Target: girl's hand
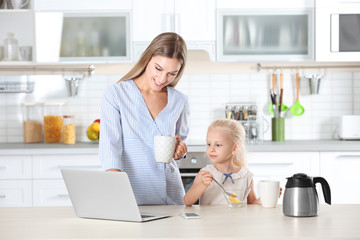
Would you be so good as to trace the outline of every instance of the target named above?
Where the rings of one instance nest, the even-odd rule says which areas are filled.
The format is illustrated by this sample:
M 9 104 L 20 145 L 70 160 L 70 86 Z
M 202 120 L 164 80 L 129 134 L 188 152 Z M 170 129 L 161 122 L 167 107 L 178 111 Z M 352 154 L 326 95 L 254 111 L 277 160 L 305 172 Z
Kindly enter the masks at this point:
M 178 159 L 184 156 L 187 152 L 187 147 L 185 143 L 183 142 L 182 141 L 180 136 L 175 136 L 177 140 L 177 142 L 174 153 L 173 157 L 174 159 Z
M 198 182 L 197 183 L 202 185 L 207 188 L 211 184 L 212 180 L 213 177 L 211 173 L 207 171 L 199 171 L 199 172 L 196 177 L 194 181 Z

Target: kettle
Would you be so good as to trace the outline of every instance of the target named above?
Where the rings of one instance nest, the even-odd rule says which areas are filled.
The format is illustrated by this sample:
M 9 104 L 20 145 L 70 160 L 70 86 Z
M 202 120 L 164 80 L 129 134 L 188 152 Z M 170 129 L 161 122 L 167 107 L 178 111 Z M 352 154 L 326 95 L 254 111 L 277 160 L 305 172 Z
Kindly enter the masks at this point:
M 322 187 L 323 195 L 324 193 L 325 202 L 331 205 L 331 194 L 329 185 L 325 179 L 321 177 L 310 177 L 303 173 L 297 173 L 292 176 L 287 178 L 288 180 L 285 186 L 285 191 L 283 199 L 283 214 L 287 216 L 300 217 L 309 217 L 318 215 L 319 206 L 319 201 L 317 193 L 315 186 L 316 183 L 320 183 Z

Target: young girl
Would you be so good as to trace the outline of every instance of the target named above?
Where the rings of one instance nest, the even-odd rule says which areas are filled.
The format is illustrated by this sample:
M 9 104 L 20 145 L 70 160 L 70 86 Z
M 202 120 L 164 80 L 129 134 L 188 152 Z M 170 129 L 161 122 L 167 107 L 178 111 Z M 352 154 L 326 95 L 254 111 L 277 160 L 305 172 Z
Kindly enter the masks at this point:
M 221 189 L 213 180 L 213 178 L 219 182 L 228 192 L 236 192 L 237 190 L 251 188 L 251 190 L 247 198 L 247 203 L 252 204 L 256 203 L 260 205 L 260 199 L 256 198 L 253 181 L 253 173 L 250 172 L 246 166 L 245 155 L 246 151 L 244 143 L 245 141 L 245 133 L 244 129 L 240 123 L 234 120 L 224 119 L 215 120 L 208 128 L 207 137 L 207 147 L 206 152 L 213 165 L 208 165 L 200 170 L 196 177 L 192 186 L 185 195 L 184 198 L 185 205 L 192 205 L 200 198 L 200 205 L 213 204 L 211 205 L 227 204 L 227 200 L 224 195 Z

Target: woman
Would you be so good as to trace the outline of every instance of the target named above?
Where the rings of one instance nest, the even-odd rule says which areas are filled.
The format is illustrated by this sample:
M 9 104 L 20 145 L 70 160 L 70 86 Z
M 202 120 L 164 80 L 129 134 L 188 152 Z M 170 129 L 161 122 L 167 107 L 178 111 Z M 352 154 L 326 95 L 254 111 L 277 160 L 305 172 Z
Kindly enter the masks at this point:
M 174 88 L 182 76 L 185 67 L 187 50 L 186 45 L 182 37 L 175 33 L 162 33 L 153 40 L 134 67 L 117 83 L 111 86 L 105 91 L 101 111 L 101 121 L 99 153 L 104 169 L 110 171 L 123 171 L 128 174 L 138 205 L 161 204 L 183 204 L 184 191 L 178 167 L 174 161 L 167 164 L 156 162 L 154 152 L 154 136 L 158 135 L 169 136 L 176 136 L 178 140 L 173 158 L 178 159 L 183 157 L 187 151 L 185 141 L 188 134 L 189 107 L 187 97 Z

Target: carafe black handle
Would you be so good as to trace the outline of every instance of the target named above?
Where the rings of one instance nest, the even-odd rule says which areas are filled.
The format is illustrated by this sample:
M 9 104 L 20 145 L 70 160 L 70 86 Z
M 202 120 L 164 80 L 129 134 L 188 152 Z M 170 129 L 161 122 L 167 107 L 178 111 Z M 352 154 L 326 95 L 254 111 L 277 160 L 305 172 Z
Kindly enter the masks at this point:
M 323 194 L 325 199 L 325 202 L 329 204 L 330 206 L 331 204 L 331 194 L 330 187 L 328 183 L 324 178 L 320 177 L 315 177 L 313 178 L 314 186 L 316 183 L 320 183 L 322 187 Z

